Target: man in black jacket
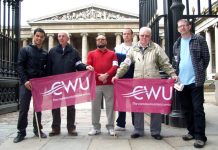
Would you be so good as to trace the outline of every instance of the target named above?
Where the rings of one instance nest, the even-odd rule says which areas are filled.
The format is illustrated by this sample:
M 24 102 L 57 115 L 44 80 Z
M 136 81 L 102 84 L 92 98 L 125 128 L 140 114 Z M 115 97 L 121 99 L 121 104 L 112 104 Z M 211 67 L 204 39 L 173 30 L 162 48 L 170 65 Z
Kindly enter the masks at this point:
M 19 114 L 18 123 L 17 127 L 18 131 L 17 137 L 15 137 L 13 143 L 17 143 L 23 140 L 26 135 L 26 128 L 28 124 L 28 119 L 27 121 L 30 103 L 32 94 L 31 93 L 31 84 L 29 80 L 32 78 L 42 77 L 45 76 L 45 69 L 47 62 L 48 52 L 42 49 L 42 45 L 45 38 L 45 33 L 43 29 L 39 28 L 38 28 L 34 30 L 33 43 L 23 48 L 19 51 L 17 68 L 18 74 L 20 78 L 20 91 L 19 95 L 20 103 L 20 107 Z M 37 112 L 38 124 L 39 124 L 40 132 L 42 138 L 47 138 L 46 134 L 45 134 L 41 131 L 42 127 L 41 122 L 41 112 Z M 39 136 L 37 126 L 35 115 L 33 115 L 33 127 L 34 127 L 33 131 L 36 136 Z
M 81 62 L 81 59 L 79 55 L 78 51 L 69 44 L 68 45 L 69 35 L 67 32 L 61 31 L 63 32 L 58 33 L 58 39 L 59 43 L 56 47 L 52 48 L 49 52 L 48 61 L 48 67 L 47 65 L 49 75 L 54 75 L 61 74 L 78 71 L 89 69 L 89 70 L 93 70 L 92 66 L 87 66 Z M 75 123 L 75 105 L 70 105 L 72 106 L 67 106 L 67 124 L 68 134 L 72 136 L 77 136 L 76 127 L 74 123 Z M 60 112 L 60 108 L 58 108 L 52 110 L 53 121 L 52 124 L 52 130 L 49 134 L 49 136 L 53 136 L 58 135 L 60 134 L 61 118 Z

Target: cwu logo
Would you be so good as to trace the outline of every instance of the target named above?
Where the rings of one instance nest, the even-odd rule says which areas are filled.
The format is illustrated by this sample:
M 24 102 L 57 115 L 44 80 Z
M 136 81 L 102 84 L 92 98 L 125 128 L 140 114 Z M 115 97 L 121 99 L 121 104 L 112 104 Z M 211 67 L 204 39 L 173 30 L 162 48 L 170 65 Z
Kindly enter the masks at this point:
M 51 89 L 48 90 L 48 91 L 41 93 L 43 96 L 51 95 L 52 94 L 57 95 L 55 96 L 61 95 L 63 94 L 62 89 L 65 89 L 63 90 L 67 92 L 65 93 L 68 93 L 72 91 L 75 93 L 77 89 L 81 90 L 85 90 L 84 91 L 90 88 L 89 79 L 87 76 L 85 82 L 84 80 L 83 82 L 81 78 L 76 78 L 74 84 L 70 79 L 66 85 L 63 81 L 55 82 L 52 84 Z
M 173 92 L 173 88 L 171 85 L 169 90 L 166 90 L 166 88 L 165 86 L 159 86 L 156 90 L 152 85 L 150 90 L 148 90 L 146 86 L 136 86 L 133 90 L 132 92 L 124 94 L 123 95 L 122 93 L 123 97 L 127 97 L 128 98 L 133 97 L 137 100 L 143 100 L 144 95 L 148 100 L 152 97 L 156 98 L 154 99 L 156 100 L 161 97 L 162 98 L 167 101 L 172 99 Z M 169 92 L 167 93 L 166 91 L 167 91 Z M 167 95 L 169 96 L 166 96 Z

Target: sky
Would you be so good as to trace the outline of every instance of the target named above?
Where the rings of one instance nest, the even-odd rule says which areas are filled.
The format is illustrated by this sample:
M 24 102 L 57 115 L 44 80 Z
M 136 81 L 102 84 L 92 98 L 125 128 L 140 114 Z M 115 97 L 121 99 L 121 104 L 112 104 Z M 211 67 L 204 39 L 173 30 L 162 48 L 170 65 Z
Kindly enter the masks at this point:
M 23 0 L 21 3 L 21 26 L 25 26 L 28 25 L 27 20 L 30 20 L 60 12 L 73 9 L 84 6 L 85 5 L 93 4 L 97 4 L 101 6 L 105 6 L 105 7 L 132 13 L 137 14 L 139 14 L 139 0 Z M 190 13 L 193 5 L 195 8 L 197 8 L 197 1 L 199 0 L 190 0 L 193 2 L 191 3 L 190 4 Z M 163 0 L 158 0 L 158 6 L 160 14 L 162 14 L 162 4 Z M 207 3 L 209 1 L 204 0 L 200 0 L 201 2 L 201 7 L 205 7 L 208 6 Z M 184 4 L 185 4 L 185 0 L 182 0 Z M 213 2 L 218 0 L 212 0 L 212 2 Z
M 139 14 L 139 0 L 23 0 L 21 3 L 21 26 L 23 26 L 28 25 L 26 20 L 31 20 L 37 18 L 64 11 L 69 10 L 80 7 L 86 5 L 92 4 L 96 4 L 110 8 L 127 12 L 130 12 L 135 14 Z

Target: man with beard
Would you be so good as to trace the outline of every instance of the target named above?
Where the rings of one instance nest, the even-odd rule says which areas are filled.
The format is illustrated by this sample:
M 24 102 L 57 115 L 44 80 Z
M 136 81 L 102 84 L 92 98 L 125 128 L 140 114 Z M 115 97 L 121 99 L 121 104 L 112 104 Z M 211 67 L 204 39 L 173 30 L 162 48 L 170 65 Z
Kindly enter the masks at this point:
M 99 35 L 96 39 L 96 43 L 97 49 L 93 50 L 88 53 L 87 61 L 87 65 L 89 65 L 93 66 L 95 72 L 96 80 L 96 98 L 92 103 L 92 123 L 93 127 L 89 133 L 87 134 L 92 135 L 96 135 L 101 133 L 100 114 L 101 116 L 101 105 L 102 97 L 104 97 L 106 106 L 106 114 L 108 122 L 106 126 L 106 127 L 108 131 L 109 135 L 114 136 L 115 134 L 114 128 L 114 124 L 113 97 L 113 86 L 111 80 L 112 78 L 115 74 L 118 67 L 118 64 L 117 57 L 114 51 L 110 50 L 106 48 L 107 42 L 106 37 L 103 35 Z

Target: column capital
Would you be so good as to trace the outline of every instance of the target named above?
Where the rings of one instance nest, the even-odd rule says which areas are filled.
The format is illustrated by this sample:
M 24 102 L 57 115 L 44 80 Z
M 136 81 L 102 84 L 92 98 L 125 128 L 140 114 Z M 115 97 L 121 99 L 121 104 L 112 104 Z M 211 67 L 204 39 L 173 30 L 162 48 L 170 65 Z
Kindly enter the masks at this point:
M 121 32 L 117 32 L 113 34 L 116 36 L 120 35 L 121 37 L 122 33 Z
M 133 35 L 134 36 L 138 36 L 140 34 L 138 32 L 134 32 Z
M 209 32 L 209 28 L 207 28 L 205 29 L 204 30 L 205 33 Z
M 55 34 L 53 33 L 47 33 L 47 36 L 50 37 L 54 37 Z
M 105 33 L 104 32 L 100 32 L 96 34 L 99 36 L 100 35 L 104 35 L 105 37 Z
M 218 23 L 217 21 L 214 25 L 213 23 L 213 27 L 215 28 L 218 27 Z
M 25 41 L 23 40 L 27 41 L 29 39 L 27 38 L 21 38 L 22 41 Z
M 82 36 L 88 36 L 88 33 L 86 32 L 79 34 Z

